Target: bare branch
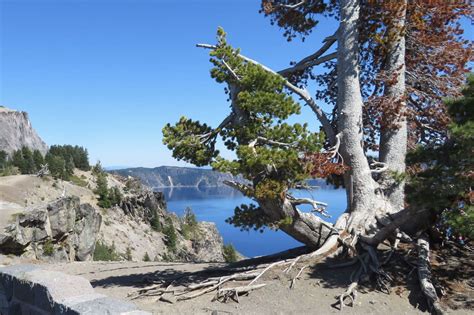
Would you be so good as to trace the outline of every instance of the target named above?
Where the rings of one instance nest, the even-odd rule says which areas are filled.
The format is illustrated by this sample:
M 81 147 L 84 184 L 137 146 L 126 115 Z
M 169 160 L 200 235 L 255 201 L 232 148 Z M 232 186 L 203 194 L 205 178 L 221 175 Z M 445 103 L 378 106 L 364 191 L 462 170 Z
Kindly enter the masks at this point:
M 331 153 L 331 157 L 329 158 L 333 159 L 337 155 L 339 150 L 340 144 L 341 133 L 339 133 L 335 136 L 336 142 L 333 147 L 329 148 L 326 153 Z
M 281 7 L 291 9 L 295 9 L 305 4 L 306 2 L 306 0 L 303 0 L 298 3 L 291 5 L 281 4 L 277 4 L 276 6 L 277 8 Z
M 313 207 L 312 211 L 320 213 L 322 216 L 327 217 L 329 218 L 330 216 L 325 210 L 328 206 L 328 204 L 321 202 L 308 198 L 296 198 L 290 195 L 287 195 L 288 198 L 291 204 L 296 206 L 297 205 L 308 204 L 312 206 Z
M 224 65 L 229 71 L 234 78 L 238 81 L 242 80 L 240 78 L 230 66 L 223 60 L 222 61 L 222 62 Z
M 337 40 L 337 30 L 333 35 L 328 37 L 323 40 L 324 44 L 319 50 L 312 54 L 304 58 L 298 62 L 293 66 L 282 70 L 278 72 L 281 75 L 286 77 L 294 72 L 304 70 L 311 67 L 318 65 L 331 60 L 337 58 L 337 53 L 335 52 L 322 57 L 322 55 L 329 50 L 332 46 Z
M 322 110 L 316 103 L 309 93 L 305 88 L 300 88 L 294 85 L 285 79 L 285 86 L 290 90 L 302 98 L 306 103 L 314 112 L 321 123 L 325 133 L 329 141 L 333 146 L 336 142 L 335 133 L 330 121 L 326 115 Z M 261 67 L 265 70 L 275 75 L 282 76 L 273 70 L 262 64 L 250 58 L 243 55 L 239 54 L 239 57 L 248 62 L 257 65 Z M 217 49 L 217 46 L 213 45 L 205 44 L 197 44 L 196 46 L 200 48 L 210 49 L 213 50 Z
M 374 162 L 369 165 L 375 169 L 370 170 L 372 171 L 370 172 L 374 174 L 379 174 L 387 171 L 388 170 L 388 166 L 386 163 L 380 162 Z
M 271 145 L 285 147 L 289 148 L 294 147 L 295 147 L 299 144 L 298 143 L 297 141 L 291 143 L 287 143 L 273 140 L 265 138 L 265 137 L 258 136 L 256 139 L 249 143 L 249 147 L 255 148 L 254 147 L 258 144 L 256 143 L 260 142 Z
M 245 184 L 234 181 L 225 180 L 223 183 L 228 186 L 240 191 L 241 192 L 246 196 L 250 196 L 253 189 L 249 186 Z

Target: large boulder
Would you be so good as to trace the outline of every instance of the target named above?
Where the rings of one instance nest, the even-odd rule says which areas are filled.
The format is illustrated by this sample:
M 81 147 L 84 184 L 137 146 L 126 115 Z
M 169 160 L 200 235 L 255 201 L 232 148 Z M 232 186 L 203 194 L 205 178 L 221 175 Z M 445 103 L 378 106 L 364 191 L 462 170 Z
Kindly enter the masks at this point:
M 70 198 L 63 198 L 56 201 L 46 206 L 46 208 L 50 223 L 51 227 L 52 237 L 55 239 L 60 239 L 64 237 L 69 232 L 73 231 L 76 219 L 76 210 L 79 206 L 79 198 L 75 197 Z
M 79 197 L 68 197 L 59 199 L 43 207 L 20 213 L 13 224 L 8 225 L 0 235 L 0 253 L 7 254 L 24 255 L 28 257 L 52 261 L 84 261 L 92 259 L 102 220 L 101 215 L 89 204 L 80 204 Z
M 82 261 L 91 260 L 95 247 L 98 235 L 100 230 L 102 219 L 101 215 L 89 204 L 80 205 L 76 214 L 76 218 L 73 235 L 74 237 L 74 243 L 76 254 L 76 260 Z

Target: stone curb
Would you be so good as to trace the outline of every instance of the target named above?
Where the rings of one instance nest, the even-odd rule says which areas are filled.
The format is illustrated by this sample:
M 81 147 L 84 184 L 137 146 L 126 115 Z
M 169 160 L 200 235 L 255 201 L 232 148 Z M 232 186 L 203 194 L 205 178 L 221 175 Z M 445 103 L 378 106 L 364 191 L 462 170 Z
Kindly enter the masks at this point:
M 46 315 L 52 314 L 63 315 L 102 315 L 106 314 L 115 315 L 152 315 L 150 313 L 139 310 L 136 305 L 95 293 L 89 281 L 81 277 L 68 275 L 60 272 L 44 270 L 34 265 L 16 265 L 7 267 L 0 267 L 0 315 L 21 315 L 25 314 Z

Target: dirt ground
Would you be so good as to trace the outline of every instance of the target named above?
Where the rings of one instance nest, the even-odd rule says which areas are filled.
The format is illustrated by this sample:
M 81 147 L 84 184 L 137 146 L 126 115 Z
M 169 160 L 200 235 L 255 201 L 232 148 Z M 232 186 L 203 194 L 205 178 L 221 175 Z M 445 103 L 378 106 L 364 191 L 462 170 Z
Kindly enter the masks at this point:
M 215 294 L 211 293 L 189 301 L 178 302 L 174 304 L 158 301 L 156 297 L 140 298 L 132 301 L 144 310 L 157 314 L 341 314 L 339 307 L 335 305 L 336 297 L 344 291 L 348 285 L 353 268 L 329 269 L 324 263 L 307 268 L 293 289 L 288 288 L 293 275 L 287 275 L 280 269 L 274 268 L 257 283 L 267 283 L 266 287 L 239 298 L 239 303 L 233 301 L 224 303 L 212 300 Z M 84 277 L 91 281 L 97 292 L 121 299 L 131 299 L 127 296 L 139 289 L 160 281 L 168 283 L 174 279 L 185 281 L 196 271 L 207 270 L 208 275 L 215 276 L 210 270 L 220 267 L 220 264 L 199 264 L 124 262 L 106 263 L 96 262 L 92 263 L 75 263 L 51 265 L 45 266 L 48 268 Z M 392 265 L 387 267 L 396 280 L 390 294 L 384 294 L 373 289 L 370 285 L 361 287 L 354 307 L 345 307 L 342 314 L 429 314 L 424 298 L 419 289 L 415 272 L 411 272 L 410 267 L 401 265 L 396 253 Z M 442 299 L 442 303 L 448 314 L 473 314 L 474 300 L 472 281 L 472 255 L 459 254 L 458 258 L 445 265 L 438 263 L 437 258 L 443 252 L 437 252 L 434 259 L 434 271 L 450 296 Z M 461 267 L 463 276 L 459 277 Z

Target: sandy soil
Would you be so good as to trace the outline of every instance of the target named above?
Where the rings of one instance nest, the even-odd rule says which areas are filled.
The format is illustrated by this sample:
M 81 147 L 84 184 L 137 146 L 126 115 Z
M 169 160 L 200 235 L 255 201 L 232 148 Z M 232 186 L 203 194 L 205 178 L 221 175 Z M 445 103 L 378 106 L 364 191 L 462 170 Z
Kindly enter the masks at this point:
M 345 290 L 352 269 L 327 270 L 323 265 L 317 265 L 304 273 L 294 289 L 290 290 L 289 285 L 290 277 L 285 275 L 281 270 L 275 269 L 262 278 L 261 283 L 267 283 L 266 287 L 247 296 L 240 297 L 239 303 L 233 302 L 224 303 L 212 302 L 214 294 L 208 294 L 193 300 L 171 304 L 158 301 L 153 297 L 142 298 L 133 301 L 141 308 L 156 314 L 340 314 L 339 309 L 333 305 L 336 301 L 335 297 Z M 181 279 L 187 279 L 192 272 L 218 267 L 218 264 L 140 263 L 124 262 L 126 263 L 76 263 L 52 265 L 48 265 L 47 268 L 85 277 L 89 280 L 99 293 L 122 299 L 129 299 L 128 294 L 157 281 L 166 280 L 170 281 L 175 278 L 185 276 Z M 414 285 L 410 287 L 395 287 L 390 295 L 377 292 L 369 288 L 361 288 L 355 306 L 344 308 L 344 314 L 428 314 L 421 292 Z M 469 310 L 449 310 L 449 314 L 469 314 Z
M 4 201 L 0 200 L 0 231 L 8 224 L 14 219 L 15 214 L 19 213 L 23 211 L 23 207 L 17 204 Z

